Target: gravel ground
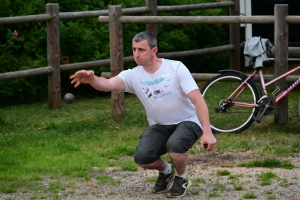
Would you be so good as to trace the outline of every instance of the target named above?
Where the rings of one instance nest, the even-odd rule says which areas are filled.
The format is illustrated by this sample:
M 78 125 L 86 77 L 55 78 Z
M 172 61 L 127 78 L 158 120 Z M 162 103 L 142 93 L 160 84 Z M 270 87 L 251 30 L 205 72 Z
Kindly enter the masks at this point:
M 256 196 L 251 198 L 261 200 L 265 199 L 288 200 L 300 200 L 300 156 L 287 158 L 297 167 L 293 169 L 269 168 L 246 168 L 236 167 L 236 164 L 254 158 L 248 153 L 238 153 L 229 152 L 221 154 L 210 155 L 199 157 L 191 157 L 188 166 L 188 176 L 194 182 L 183 199 L 196 199 L 231 200 L 248 199 L 243 195 L 252 193 Z M 7 200 L 46 199 L 53 199 L 76 200 L 85 199 L 89 200 L 112 199 L 118 200 L 161 199 L 167 199 L 165 194 L 152 194 L 151 189 L 154 183 L 147 181 L 147 177 L 152 177 L 157 176 L 157 171 L 139 169 L 137 172 L 119 171 L 115 169 L 108 169 L 106 172 L 93 173 L 93 179 L 88 182 L 78 182 L 73 186 L 59 192 L 55 197 L 48 194 L 41 193 L 40 196 L 37 191 L 21 191 L 11 194 L 0 194 L 0 199 Z M 102 185 L 97 184 L 96 177 L 100 175 L 109 175 L 115 180 L 119 180 L 122 182 L 117 185 L 106 184 Z M 271 185 L 261 186 L 262 181 L 258 176 L 269 171 L 278 176 L 271 179 Z M 53 181 L 49 177 L 45 177 L 41 184 L 45 188 L 49 186 L 50 182 Z M 231 174 L 222 176 L 217 174 L 218 170 L 228 170 Z M 233 185 L 239 185 L 243 186 L 243 190 L 235 190 Z M 230 175 L 242 175 L 237 178 L 231 179 Z M 196 181 L 200 179 L 206 182 Z

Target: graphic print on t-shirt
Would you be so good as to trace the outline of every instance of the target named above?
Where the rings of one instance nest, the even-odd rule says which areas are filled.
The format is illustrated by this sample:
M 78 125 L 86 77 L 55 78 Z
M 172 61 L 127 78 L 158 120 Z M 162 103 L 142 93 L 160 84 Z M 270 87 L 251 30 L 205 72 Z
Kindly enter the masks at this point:
M 171 89 L 170 88 L 171 80 L 171 76 L 168 74 L 164 75 L 163 75 L 159 78 L 154 78 L 156 79 L 142 81 L 140 82 L 140 86 L 143 92 L 147 99 L 152 98 L 157 99 L 163 97 L 172 93 Z

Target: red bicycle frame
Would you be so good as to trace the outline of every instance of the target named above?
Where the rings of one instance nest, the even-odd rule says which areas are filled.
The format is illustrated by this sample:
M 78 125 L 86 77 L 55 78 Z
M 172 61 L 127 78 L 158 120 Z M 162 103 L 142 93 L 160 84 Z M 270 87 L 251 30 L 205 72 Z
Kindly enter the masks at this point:
M 256 70 L 251 73 L 228 98 L 227 101 L 230 101 L 231 104 L 235 106 L 251 108 L 258 107 L 258 104 L 254 104 L 246 103 L 235 101 L 245 89 L 245 86 L 249 80 L 254 78 L 257 74 L 259 75 L 264 95 L 267 96 L 267 92 L 266 88 L 277 81 L 282 79 L 294 73 L 299 70 L 300 70 L 300 66 L 297 67 L 285 73 L 278 77 L 274 78 L 268 82 L 266 84 L 265 82 L 263 74 L 262 69 Z M 275 102 L 277 103 L 278 102 L 290 92 L 298 85 L 300 84 L 300 78 L 299 78 L 289 87 L 275 98 Z M 235 96 L 234 97 L 234 98 L 231 97 Z

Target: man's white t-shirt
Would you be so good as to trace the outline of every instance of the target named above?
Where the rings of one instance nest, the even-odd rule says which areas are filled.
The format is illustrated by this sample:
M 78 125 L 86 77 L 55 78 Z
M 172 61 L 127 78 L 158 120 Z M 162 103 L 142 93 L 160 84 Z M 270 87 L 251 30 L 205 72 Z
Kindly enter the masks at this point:
M 126 87 L 125 92 L 134 93 L 140 100 L 145 108 L 148 122 L 150 126 L 154 124 L 168 125 L 177 124 L 183 121 L 193 121 L 201 126 L 201 125 L 197 116 L 195 108 L 193 104 L 187 96 L 188 93 L 196 89 L 199 89 L 195 81 L 189 71 L 183 63 L 179 61 L 170 60 L 166 59 L 162 59 L 162 63 L 159 69 L 155 73 L 151 74 L 147 73 L 141 65 L 134 68 L 123 71 L 118 75 L 124 82 Z

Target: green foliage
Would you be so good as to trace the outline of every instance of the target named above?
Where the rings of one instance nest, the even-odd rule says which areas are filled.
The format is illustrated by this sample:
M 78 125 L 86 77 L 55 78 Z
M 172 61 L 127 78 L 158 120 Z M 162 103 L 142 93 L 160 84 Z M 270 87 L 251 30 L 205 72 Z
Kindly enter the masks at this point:
M 47 66 L 47 45 L 46 22 L 37 22 L 33 23 L 9 24 L 0 27 L 0 73 L 31 69 Z M 73 20 L 60 20 L 60 44 L 61 64 L 92 61 L 104 59 L 108 59 L 110 55 L 109 44 L 109 33 L 108 24 L 102 24 L 98 22 L 97 17 Z M 171 52 L 198 49 L 217 46 L 228 43 L 228 25 L 192 24 L 158 24 L 158 30 L 159 52 Z M 145 1 L 119 0 L 108 1 L 86 0 L 48 0 L 44 1 L 40 0 L 19 1 L 15 0 L 4 0 L 1 2 L 0 17 L 7 17 L 43 14 L 46 12 L 46 3 L 59 3 L 59 12 L 93 11 L 96 10 L 107 10 L 109 5 L 120 5 L 124 8 L 128 8 L 145 6 Z M 0 102 L 2 106 L 16 102 L 27 102 L 38 101 L 46 99 L 48 94 L 48 83 L 46 75 L 15 79 L 6 81 L 0 81 Z M 227 68 L 229 62 L 228 53 L 217 53 L 219 54 L 206 55 L 190 58 L 172 58 L 184 62 L 191 72 L 195 73 L 206 72 L 214 72 L 222 68 Z M 145 24 L 123 24 L 123 30 L 124 56 L 132 56 L 131 43 L 132 37 L 138 32 L 145 30 Z M 213 9 L 185 12 L 173 12 L 157 13 L 163 17 L 167 15 L 173 16 L 220 15 L 228 15 L 228 9 L 223 9 Z M 69 76 L 75 71 L 70 71 L 61 73 L 61 79 L 62 93 L 72 90 L 69 80 Z M 165 5 L 180 5 L 184 3 L 180 0 L 162 0 L 158 2 L 158 6 Z M 81 87 L 76 91 L 82 95 L 99 94 L 85 87 Z M 193 4 L 202 3 L 215 2 L 218 0 L 191 0 L 183 2 L 186 4 Z M 110 71 L 109 66 L 94 68 L 96 75 L 104 71 Z M 124 65 L 125 69 L 134 67 L 136 63 L 131 63 Z M 14 35 L 15 29 L 19 35 Z

